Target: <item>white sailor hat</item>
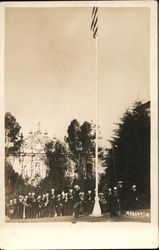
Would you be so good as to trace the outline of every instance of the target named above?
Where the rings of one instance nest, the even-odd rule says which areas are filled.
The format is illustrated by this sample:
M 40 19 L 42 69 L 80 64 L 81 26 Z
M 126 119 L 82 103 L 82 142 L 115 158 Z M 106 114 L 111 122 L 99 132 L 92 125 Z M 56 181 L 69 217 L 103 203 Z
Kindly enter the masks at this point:
M 60 193 L 59 195 L 58 193 L 57 197 L 61 197 Z
M 114 187 L 114 190 L 117 190 L 117 187 Z
M 90 190 L 88 190 L 88 193 L 91 194 L 93 192 Z

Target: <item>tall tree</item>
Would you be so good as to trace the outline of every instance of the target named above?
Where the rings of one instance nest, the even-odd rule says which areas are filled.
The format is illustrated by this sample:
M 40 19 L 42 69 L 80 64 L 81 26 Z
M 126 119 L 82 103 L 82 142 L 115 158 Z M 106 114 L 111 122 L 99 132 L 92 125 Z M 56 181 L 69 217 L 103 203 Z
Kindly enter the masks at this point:
M 8 160 L 8 157 L 10 154 L 15 155 L 17 154 L 20 148 L 22 141 L 22 137 L 20 133 L 21 126 L 19 124 L 16 120 L 16 118 L 9 112 L 8 111 L 5 115 L 5 187 L 6 201 L 8 202 L 9 199 L 15 197 L 13 196 L 17 197 L 17 195 L 23 192 L 25 188 L 24 180 L 23 180 L 21 175 L 20 175 L 16 172 L 15 171 Z
M 76 171 L 78 174 L 81 184 L 82 188 L 84 185 L 86 175 L 88 177 L 87 182 L 88 182 L 89 176 L 91 180 L 92 177 L 92 169 L 93 159 L 95 156 L 95 131 L 94 126 L 90 123 L 86 121 L 81 125 L 80 124 L 75 118 L 70 124 L 67 131 L 68 135 L 68 137 L 66 137 L 66 141 L 68 144 L 71 154 L 71 156 L 76 166 Z
M 18 122 L 17 122 L 15 117 L 9 112 L 8 111 L 5 115 L 5 152 L 7 156 L 9 153 L 16 154 L 20 148 L 21 147 L 22 139 L 22 134 L 20 133 L 21 127 Z
M 75 119 L 73 120 L 72 120 L 67 130 L 68 136 L 67 138 L 66 136 L 66 142 L 68 143 L 71 154 L 72 152 L 71 156 L 74 161 L 79 158 L 79 152 L 81 149 L 80 131 L 80 123 Z
M 107 154 L 106 161 L 110 178 L 110 185 L 117 185 L 117 181 L 122 180 L 127 190 L 128 198 L 129 194 L 128 190 L 130 190 L 131 186 L 135 184 L 137 187 L 139 199 L 139 203 L 140 207 L 150 207 L 150 117 L 144 105 L 140 102 L 135 102 L 132 108 L 126 111 L 121 119 L 121 123 L 118 124 L 118 128 L 114 131 L 115 134 L 111 141 L 111 148 L 107 150 Z
M 46 178 L 46 180 L 43 180 L 42 183 L 46 183 L 45 182 L 51 186 L 49 187 L 53 186 L 58 192 L 61 192 L 65 187 L 65 183 L 67 180 L 66 176 L 65 174 L 69 166 L 68 155 L 68 153 L 65 144 L 61 143 L 58 139 L 57 141 L 52 141 L 48 142 L 45 146 L 46 158 L 46 163 L 48 167 L 48 175 Z

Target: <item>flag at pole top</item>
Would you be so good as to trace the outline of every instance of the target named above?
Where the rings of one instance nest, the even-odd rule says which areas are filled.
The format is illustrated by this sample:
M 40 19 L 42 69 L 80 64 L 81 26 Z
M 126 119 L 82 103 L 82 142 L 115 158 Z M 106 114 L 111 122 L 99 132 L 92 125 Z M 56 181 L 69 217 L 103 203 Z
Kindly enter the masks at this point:
M 95 40 L 98 34 L 98 7 L 93 7 L 92 14 L 92 18 L 91 29 L 93 32 L 93 37 Z

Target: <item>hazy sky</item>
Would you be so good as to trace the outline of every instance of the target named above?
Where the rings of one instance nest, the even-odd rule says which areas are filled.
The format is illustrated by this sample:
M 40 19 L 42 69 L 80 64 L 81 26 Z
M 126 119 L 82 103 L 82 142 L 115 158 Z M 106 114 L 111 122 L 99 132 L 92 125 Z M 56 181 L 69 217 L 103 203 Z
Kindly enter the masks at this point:
M 90 121 L 95 119 L 95 41 L 90 30 L 92 8 L 71 8 L 6 8 L 5 31 L 5 110 L 12 113 L 22 127 L 25 137 L 31 129 L 35 129 L 39 120 L 42 125 L 42 130 L 47 130 L 50 136 L 56 135 L 61 140 L 66 134 L 67 128 L 71 120 L 75 118 L 82 122 L 86 120 Z M 112 130 L 116 127 L 113 123 L 117 122 L 125 110 L 136 100 L 148 101 L 150 97 L 149 66 L 149 8 L 99 8 L 98 63 L 98 120 L 105 143 L 112 135 Z

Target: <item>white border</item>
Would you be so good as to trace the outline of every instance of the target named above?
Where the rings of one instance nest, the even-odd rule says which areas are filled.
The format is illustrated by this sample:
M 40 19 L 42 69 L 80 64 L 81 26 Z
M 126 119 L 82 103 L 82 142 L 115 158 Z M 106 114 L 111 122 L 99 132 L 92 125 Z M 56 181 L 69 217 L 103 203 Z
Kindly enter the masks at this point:
M 61 249 L 90 248 L 88 249 L 101 248 L 156 248 L 158 245 L 158 163 L 158 141 L 157 98 L 157 31 L 157 1 L 114 1 L 84 2 L 78 1 L 68 2 L 60 1 L 58 2 L 6 2 L 0 3 L 0 30 L 1 34 L 0 39 L 0 119 L 0 165 L 1 169 L 0 174 L 0 228 L 0 248 L 7 249 L 11 248 L 18 249 L 51 249 Z M 132 223 L 128 222 L 98 223 L 83 223 L 83 222 L 75 224 L 67 223 L 24 223 L 20 224 L 16 223 L 5 223 L 3 216 L 4 212 L 4 132 L 4 66 L 4 21 L 5 7 L 91 7 L 97 5 L 103 7 L 151 7 L 151 52 L 150 59 L 151 63 L 150 70 L 151 94 L 151 176 L 151 207 L 152 214 L 151 219 L 151 223 Z

